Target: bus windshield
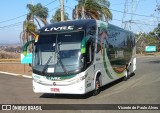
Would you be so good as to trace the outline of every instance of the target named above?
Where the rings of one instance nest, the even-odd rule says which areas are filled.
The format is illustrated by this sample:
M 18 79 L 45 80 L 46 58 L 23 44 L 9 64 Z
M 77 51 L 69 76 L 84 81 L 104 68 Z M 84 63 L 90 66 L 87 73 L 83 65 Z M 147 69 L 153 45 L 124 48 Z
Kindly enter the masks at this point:
M 63 73 L 69 73 L 74 72 L 81 69 L 82 67 L 80 47 L 81 47 L 81 42 L 83 38 L 84 34 L 83 30 L 78 32 L 73 32 L 57 34 L 41 35 L 39 37 L 38 41 L 35 43 L 33 55 L 33 70 L 44 73 L 54 74 Z

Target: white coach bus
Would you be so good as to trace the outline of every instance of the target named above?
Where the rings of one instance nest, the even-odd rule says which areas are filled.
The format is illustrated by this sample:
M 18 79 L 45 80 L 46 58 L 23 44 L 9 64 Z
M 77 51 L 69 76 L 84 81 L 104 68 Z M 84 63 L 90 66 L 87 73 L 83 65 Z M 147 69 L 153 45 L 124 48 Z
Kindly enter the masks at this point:
M 99 20 L 87 19 L 89 20 L 79 20 L 63 22 L 60 22 L 48 25 L 40 29 L 37 37 L 34 42 L 33 59 L 32 63 L 33 75 L 33 89 L 35 93 L 43 93 L 66 94 L 85 94 L 92 91 L 94 96 L 100 93 L 100 87 L 112 82 L 123 77 L 125 80 L 129 78 L 130 74 L 134 72 L 136 68 L 135 47 L 135 38 L 133 33 L 131 32 Z

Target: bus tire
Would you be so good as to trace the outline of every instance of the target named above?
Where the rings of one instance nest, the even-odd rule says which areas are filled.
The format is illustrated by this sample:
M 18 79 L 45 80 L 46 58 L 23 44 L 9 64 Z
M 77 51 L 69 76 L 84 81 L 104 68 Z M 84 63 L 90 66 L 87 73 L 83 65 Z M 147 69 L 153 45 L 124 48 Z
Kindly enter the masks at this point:
M 127 70 L 128 78 L 129 80 L 131 76 L 131 69 L 132 71 L 131 67 L 132 69 L 132 64 L 130 62 L 130 65 Z
M 128 74 L 126 77 L 126 74 L 123 78 L 124 81 L 127 81 L 128 77 L 127 79 Z
M 93 96 L 95 96 L 99 94 L 100 92 L 100 77 L 98 77 L 100 76 L 96 77 L 95 84 L 95 89 L 93 91 Z
M 124 76 L 123 80 L 126 81 L 129 79 L 130 79 L 130 74 L 129 69 L 126 69 L 127 73 L 128 74 Z
M 130 73 L 127 73 L 128 77 L 127 75 L 127 79 L 130 79 Z

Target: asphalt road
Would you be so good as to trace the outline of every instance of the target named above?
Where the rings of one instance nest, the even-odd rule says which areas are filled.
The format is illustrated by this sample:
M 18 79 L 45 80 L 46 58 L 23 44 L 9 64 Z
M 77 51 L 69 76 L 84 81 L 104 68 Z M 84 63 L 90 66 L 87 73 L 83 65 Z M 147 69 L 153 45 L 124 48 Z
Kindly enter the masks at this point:
M 35 94 L 32 89 L 32 83 L 31 79 L 27 78 L 20 77 L 2 74 L 0 74 L 0 104 L 160 104 L 160 57 L 140 57 L 142 58 L 137 58 L 137 70 L 135 71 L 135 75 L 128 80 L 126 81 L 119 80 L 115 82 L 104 87 L 100 94 L 96 96 L 91 96 L 89 93 L 87 96 L 73 95 L 65 95 Z M 94 112 L 96 113 L 101 112 L 108 113 L 108 112 L 102 110 L 98 111 L 85 111 L 81 110 L 77 111 L 60 111 L 58 110 L 53 112 L 64 113 L 62 112 L 72 113 L 79 112 L 77 113 L 88 112 L 92 113 Z M 154 110 L 156 111 L 144 111 L 140 110 L 142 111 L 137 111 L 135 112 L 142 113 L 150 113 L 148 112 L 156 113 L 160 113 L 160 111 Z M 130 111 L 125 110 L 120 112 L 127 113 L 135 113 L 134 109 Z M 109 111 L 109 113 L 118 113 L 120 111 Z M 27 112 L 25 111 L 18 111 L 21 112 Z M 50 111 L 44 111 L 47 112 L 52 112 Z M 2 112 L 1 110 L 0 113 Z

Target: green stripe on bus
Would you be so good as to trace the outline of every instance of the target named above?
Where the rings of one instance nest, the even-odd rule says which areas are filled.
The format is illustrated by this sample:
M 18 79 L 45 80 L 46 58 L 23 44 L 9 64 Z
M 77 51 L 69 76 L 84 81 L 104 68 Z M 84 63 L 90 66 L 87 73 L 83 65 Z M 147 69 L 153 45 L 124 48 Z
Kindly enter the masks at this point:
M 35 42 L 35 40 L 31 40 L 31 41 L 26 42 L 24 46 L 23 47 L 23 55 L 26 56 L 27 56 L 27 49 L 29 45 Z
M 115 71 L 114 71 L 116 75 L 116 76 L 120 77 L 124 75 L 124 71 L 121 73 L 120 74 Z
M 113 78 L 109 72 L 109 71 L 107 67 L 106 59 L 104 58 L 106 58 L 105 55 L 105 49 L 103 47 L 103 65 L 104 63 L 105 70 L 107 74 L 110 79 L 114 79 Z

